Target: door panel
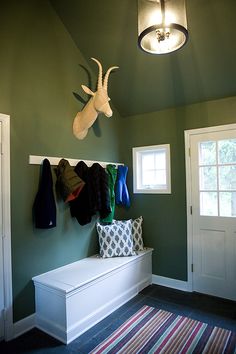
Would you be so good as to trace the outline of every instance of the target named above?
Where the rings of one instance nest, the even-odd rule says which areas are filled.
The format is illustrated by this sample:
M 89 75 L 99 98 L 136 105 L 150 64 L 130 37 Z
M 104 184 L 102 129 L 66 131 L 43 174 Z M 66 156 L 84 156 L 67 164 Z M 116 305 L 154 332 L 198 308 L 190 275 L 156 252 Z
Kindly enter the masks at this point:
M 2 207 L 2 182 L 1 178 L 2 174 L 2 165 L 1 156 L 2 156 L 0 153 L 0 341 L 4 336 L 4 287 L 3 268 L 3 232 Z M 0 121 L 0 145 L 1 147 L 2 137 L 2 129 L 1 125 L 2 123 Z
M 225 279 L 226 276 L 225 271 L 225 232 L 214 230 L 201 230 L 201 240 L 200 238 L 202 252 L 201 259 L 201 273 L 206 277 L 214 277 L 217 279 Z
M 193 290 L 199 292 L 221 297 L 236 300 L 236 130 L 222 131 L 192 135 L 190 139 L 191 159 L 192 208 L 193 212 L 192 217 L 193 247 Z

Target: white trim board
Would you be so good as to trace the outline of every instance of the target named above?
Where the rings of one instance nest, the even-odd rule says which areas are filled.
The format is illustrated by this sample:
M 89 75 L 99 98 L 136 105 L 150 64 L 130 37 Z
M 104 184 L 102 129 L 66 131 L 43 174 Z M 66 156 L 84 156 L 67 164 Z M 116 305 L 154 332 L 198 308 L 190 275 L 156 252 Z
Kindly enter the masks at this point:
M 236 124 L 234 123 L 232 124 L 228 124 L 224 125 L 214 126 L 202 128 L 198 128 L 194 129 L 186 130 L 184 132 L 186 136 L 191 135 L 195 135 L 207 133 L 212 132 L 224 131 L 235 130 L 236 128 Z
M 165 277 L 152 274 L 152 284 L 163 286 L 179 290 L 191 292 L 192 291 L 189 286 L 189 284 L 187 281 L 183 281 L 175 279 Z
M 163 286 L 179 290 L 186 291 L 190 291 L 191 293 L 188 282 L 183 281 L 169 278 L 160 276 L 153 274 L 152 275 L 152 284 Z M 15 338 L 19 336 L 36 327 L 35 314 L 34 312 L 33 314 L 29 316 L 24 318 L 18 322 L 14 323 L 14 338 Z M 116 310 L 116 308 L 113 309 Z
M 91 167 L 94 163 L 98 163 L 103 167 L 105 168 L 108 164 L 111 164 L 116 166 L 120 165 L 124 165 L 124 163 L 98 161 L 92 160 L 77 159 L 62 157 L 51 157 L 45 156 L 29 155 L 29 164 L 32 164 L 41 165 L 44 159 L 48 159 L 51 165 L 56 166 L 57 166 L 61 159 L 63 158 L 67 160 L 71 166 L 76 166 L 79 161 L 83 161 L 88 167 Z
M 33 313 L 33 314 L 18 321 L 14 323 L 14 338 L 16 338 L 21 335 L 27 332 L 35 327 L 35 313 Z
M 0 114 L 0 120 L 2 124 L 2 188 L 4 192 L 2 196 L 2 202 L 3 234 L 2 236 L 4 260 L 3 266 L 4 270 L 4 299 L 5 315 L 4 338 L 5 340 L 9 340 L 13 338 L 13 321 L 12 298 L 12 273 L 11 250 L 11 219 L 10 196 L 10 116 L 5 114 Z

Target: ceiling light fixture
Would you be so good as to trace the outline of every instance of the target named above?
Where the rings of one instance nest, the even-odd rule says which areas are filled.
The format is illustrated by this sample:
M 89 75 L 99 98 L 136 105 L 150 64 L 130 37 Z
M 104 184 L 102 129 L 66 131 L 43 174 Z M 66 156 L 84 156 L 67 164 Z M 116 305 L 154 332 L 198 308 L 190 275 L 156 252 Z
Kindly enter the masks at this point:
M 138 43 L 140 48 L 144 51 L 153 54 L 166 54 L 178 50 L 186 44 L 188 38 L 187 23 L 185 3 L 185 0 L 138 0 Z

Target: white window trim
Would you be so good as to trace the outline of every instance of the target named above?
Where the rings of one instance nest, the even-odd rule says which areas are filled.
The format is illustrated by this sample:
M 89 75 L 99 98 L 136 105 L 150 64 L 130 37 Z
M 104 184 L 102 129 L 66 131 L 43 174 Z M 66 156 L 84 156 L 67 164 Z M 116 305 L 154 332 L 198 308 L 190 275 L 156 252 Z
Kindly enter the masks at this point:
M 133 162 L 133 192 L 135 193 L 150 194 L 171 194 L 171 177 L 170 156 L 170 144 L 164 144 L 162 145 L 156 145 L 148 146 L 136 147 L 132 148 Z M 138 176 L 141 171 L 140 170 L 138 165 L 138 161 L 139 153 L 144 153 L 150 151 L 155 151 L 160 150 L 158 149 L 162 150 L 164 149 L 166 153 L 166 173 L 167 187 L 165 188 L 138 188 Z

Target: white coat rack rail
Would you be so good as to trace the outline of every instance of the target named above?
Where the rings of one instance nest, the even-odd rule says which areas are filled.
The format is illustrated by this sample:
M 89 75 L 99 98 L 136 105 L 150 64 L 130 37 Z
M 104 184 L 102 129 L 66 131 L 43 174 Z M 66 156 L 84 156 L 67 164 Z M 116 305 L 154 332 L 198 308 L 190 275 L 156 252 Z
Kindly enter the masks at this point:
M 67 160 L 71 166 L 76 166 L 79 161 L 83 161 L 88 167 L 91 167 L 94 163 L 98 163 L 104 168 L 109 164 L 115 165 L 116 167 L 119 165 L 125 165 L 122 163 L 106 162 L 102 161 L 98 161 L 79 159 L 74 159 L 63 157 L 51 157 L 45 156 L 29 155 L 29 164 L 40 165 L 41 165 L 44 159 L 47 158 L 52 166 L 57 166 L 60 160 L 63 158 Z

